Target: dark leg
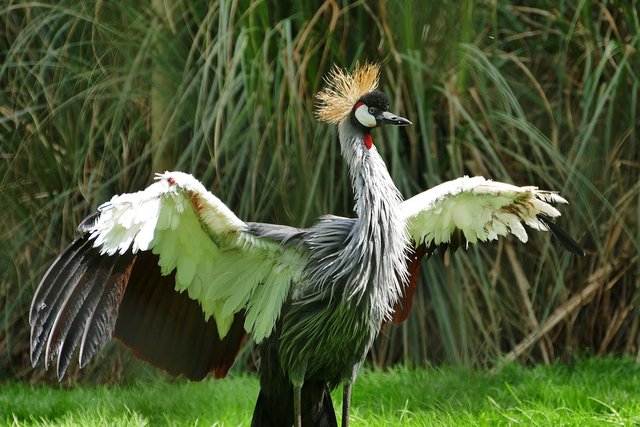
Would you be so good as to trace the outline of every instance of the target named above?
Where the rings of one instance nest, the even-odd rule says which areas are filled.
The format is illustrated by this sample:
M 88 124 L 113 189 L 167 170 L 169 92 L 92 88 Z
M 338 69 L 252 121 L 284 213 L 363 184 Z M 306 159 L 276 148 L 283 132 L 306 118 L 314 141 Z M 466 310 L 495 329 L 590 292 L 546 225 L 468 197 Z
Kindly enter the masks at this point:
M 352 381 L 349 381 L 343 385 L 343 396 L 342 419 L 342 427 L 349 427 L 349 421 L 350 403 L 351 399 Z
M 294 397 L 294 425 L 297 427 L 302 427 L 301 404 L 301 386 L 293 385 Z

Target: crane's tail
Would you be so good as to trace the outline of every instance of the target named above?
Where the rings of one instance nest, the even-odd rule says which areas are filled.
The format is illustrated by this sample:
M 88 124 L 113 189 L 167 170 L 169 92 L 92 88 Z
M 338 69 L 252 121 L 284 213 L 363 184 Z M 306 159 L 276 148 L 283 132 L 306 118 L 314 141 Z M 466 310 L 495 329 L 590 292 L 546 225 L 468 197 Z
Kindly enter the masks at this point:
M 254 411 L 252 420 L 251 427 L 276 427 L 293 425 L 293 410 L 291 393 L 287 396 L 273 396 L 276 394 L 263 389 L 259 394 Z M 324 386 L 319 387 L 312 385 L 303 387 L 301 399 L 302 401 L 302 426 L 327 427 L 338 427 L 335 413 L 330 395 L 328 389 Z

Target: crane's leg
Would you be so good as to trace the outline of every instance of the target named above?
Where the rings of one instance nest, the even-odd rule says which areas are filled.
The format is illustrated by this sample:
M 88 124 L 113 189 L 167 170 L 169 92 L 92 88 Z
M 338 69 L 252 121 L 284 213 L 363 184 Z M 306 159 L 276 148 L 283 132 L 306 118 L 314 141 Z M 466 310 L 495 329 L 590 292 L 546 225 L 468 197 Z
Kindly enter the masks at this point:
M 294 400 L 294 425 L 297 427 L 302 427 L 301 401 L 301 390 L 302 386 L 294 385 L 293 384 Z
M 343 389 L 343 396 L 342 419 L 342 427 L 349 427 L 349 414 L 350 410 L 351 394 L 353 381 L 350 380 L 344 384 Z

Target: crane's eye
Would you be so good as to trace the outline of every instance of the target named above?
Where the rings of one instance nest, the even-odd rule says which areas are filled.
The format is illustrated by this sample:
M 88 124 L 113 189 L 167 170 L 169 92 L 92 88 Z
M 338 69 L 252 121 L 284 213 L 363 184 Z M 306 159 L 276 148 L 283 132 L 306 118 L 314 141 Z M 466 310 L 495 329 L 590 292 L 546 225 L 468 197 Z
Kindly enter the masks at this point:
M 374 107 L 370 107 L 369 106 L 368 111 L 371 115 L 375 115 L 374 116 L 378 114 L 378 109 Z

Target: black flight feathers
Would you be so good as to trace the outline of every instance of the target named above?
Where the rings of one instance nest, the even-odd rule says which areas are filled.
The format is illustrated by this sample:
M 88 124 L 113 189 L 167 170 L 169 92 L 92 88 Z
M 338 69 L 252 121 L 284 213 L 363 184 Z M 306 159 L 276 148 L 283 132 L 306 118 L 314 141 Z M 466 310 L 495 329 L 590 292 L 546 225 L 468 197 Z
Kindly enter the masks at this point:
M 553 222 L 551 218 L 546 215 L 542 214 L 538 214 L 537 218 L 547 226 L 554 237 L 559 241 L 562 246 L 570 252 L 580 256 L 584 256 L 585 255 L 584 251 L 576 241 L 563 229 Z

